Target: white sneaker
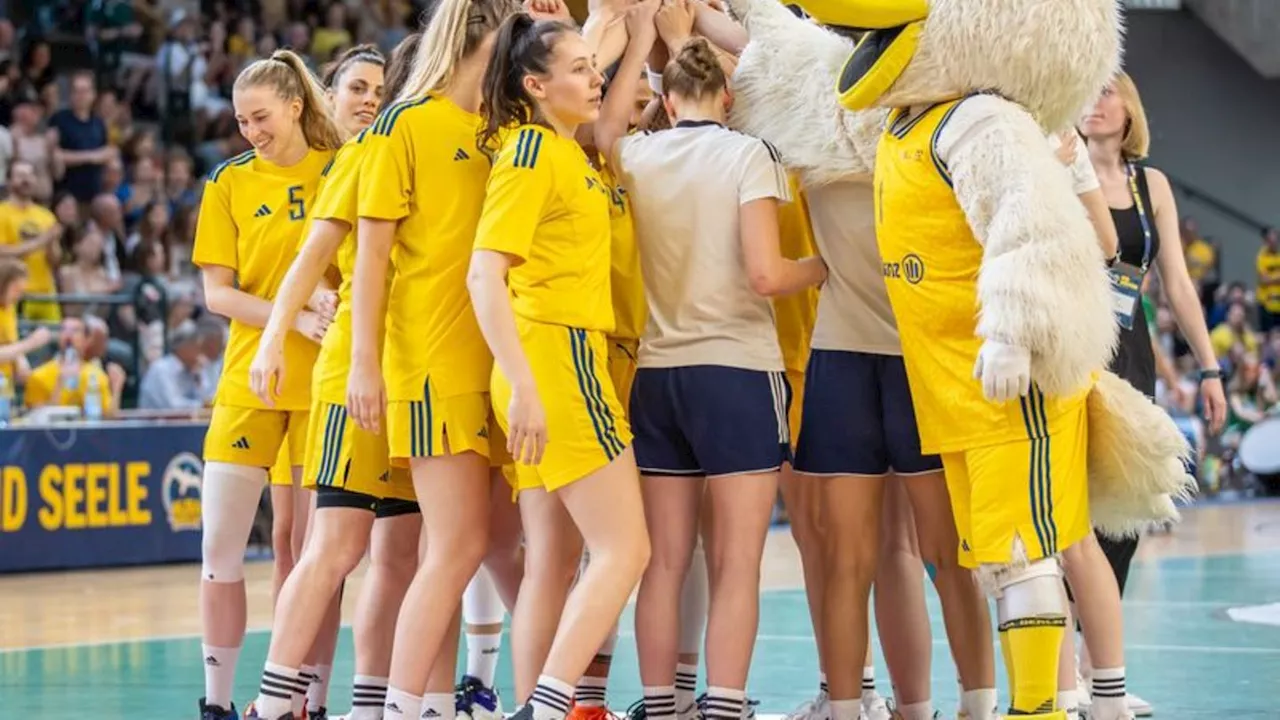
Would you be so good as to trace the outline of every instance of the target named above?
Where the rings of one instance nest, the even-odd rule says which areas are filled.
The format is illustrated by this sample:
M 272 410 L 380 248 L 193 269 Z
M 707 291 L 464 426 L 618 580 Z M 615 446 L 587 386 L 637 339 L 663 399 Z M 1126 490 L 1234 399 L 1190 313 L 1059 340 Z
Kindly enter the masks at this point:
M 1126 696 L 1126 703 L 1129 710 L 1136 717 L 1151 717 L 1154 713 L 1152 705 L 1143 699 L 1129 692 Z
M 784 720 L 831 720 L 831 711 L 829 695 L 825 692 L 820 692 L 814 699 L 806 701 L 786 716 Z
M 861 720 L 892 720 L 893 716 L 888 706 L 887 700 L 874 691 L 870 691 L 870 694 L 863 694 Z

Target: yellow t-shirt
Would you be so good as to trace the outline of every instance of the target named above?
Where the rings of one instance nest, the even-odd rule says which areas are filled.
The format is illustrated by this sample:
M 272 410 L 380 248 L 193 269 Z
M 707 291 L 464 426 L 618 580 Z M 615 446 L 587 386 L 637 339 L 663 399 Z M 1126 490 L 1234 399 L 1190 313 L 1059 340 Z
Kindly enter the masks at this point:
M 17 308 L 16 304 L 5 307 L 0 307 L 0 346 L 6 346 L 18 342 L 19 338 Z M 6 378 L 11 393 L 14 392 L 14 377 L 15 363 L 11 361 L 0 364 L 0 373 Z
M 91 378 L 95 378 L 102 397 L 102 406 L 104 414 L 112 410 L 112 396 L 109 379 L 106 373 L 96 362 L 82 362 L 77 386 L 74 390 L 64 387 L 56 398 L 52 395 L 57 387 L 60 373 L 60 361 L 53 359 L 34 369 L 27 381 L 24 393 L 24 401 L 27 407 L 33 408 L 48 405 L 83 406 L 85 391 L 90 386 Z
M 34 239 L 55 225 L 56 217 L 50 210 L 35 203 L 30 203 L 23 207 L 7 202 L 0 205 L 0 243 L 7 245 L 17 245 Z M 24 259 L 28 270 L 28 291 L 34 294 L 52 294 L 56 292 L 54 273 L 50 265 L 46 247 L 27 254 Z
M 602 161 L 601 176 L 610 192 L 611 266 L 611 292 L 616 326 L 610 336 L 616 339 L 638 341 L 643 333 L 647 316 L 647 308 L 630 198 L 607 164 Z
M 1194 283 L 1200 283 L 1213 268 L 1217 259 L 1217 250 L 1212 244 L 1197 237 L 1185 246 L 1184 253 L 1188 272 Z
M 779 343 L 786 369 L 803 373 L 806 369 L 817 310 L 819 291 L 816 286 L 794 294 L 773 299 Z M 778 209 L 780 248 L 783 256 L 789 259 L 796 260 L 817 254 L 808 212 L 807 201 L 795 176 L 791 175 L 789 179 L 794 203 L 779 204 Z
M 324 171 L 308 223 L 318 220 L 338 220 L 348 225 L 351 229 L 340 244 L 335 259 L 338 276 L 338 306 L 333 320 L 325 334 L 313 371 L 313 390 L 323 402 L 339 404 L 345 403 L 347 382 L 350 370 L 352 329 L 351 305 L 356 249 L 357 204 L 361 164 L 367 147 L 367 133 L 363 132 L 340 148 L 332 162 Z M 300 236 L 301 243 L 305 243 L 307 234 Z
M 1258 301 L 1264 309 L 1271 313 L 1280 313 L 1280 280 L 1268 282 L 1262 278 L 1280 275 L 1280 252 L 1273 252 L 1265 246 L 1259 250 L 1256 260 L 1256 267 L 1259 278 L 1257 293 Z
M 487 392 L 493 359 L 475 317 L 465 282 L 489 173 L 488 161 L 475 145 L 482 118 L 459 107 L 444 96 L 431 96 L 390 106 L 370 128 L 360 182 L 358 209 L 360 217 L 398 222 L 391 256 L 395 271 L 389 295 L 383 369 L 390 401 L 422 400 L 425 381 L 430 375 L 433 392 L 441 396 Z
M 205 184 L 192 259 L 197 266 L 223 266 L 235 271 L 239 290 L 265 300 L 273 300 L 296 253 L 323 170 L 335 154 L 331 151 L 311 150 L 301 161 L 290 167 L 279 167 L 248 151 L 217 166 Z M 248 371 L 263 332 L 233 319 L 215 404 L 261 409 L 265 408 L 248 387 Z M 286 337 L 285 352 L 291 366 L 274 408 L 280 410 L 309 410 L 311 371 L 320 347 L 292 331 Z
M 1211 344 L 1217 357 L 1221 358 L 1226 356 L 1238 342 L 1246 352 L 1256 352 L 1258 348 L 1258 341 L 1254 333 L 1247 330 L 1238 335 L 1225 321 L 1213 329 L 1210 334 Z
M 483 210 L 475 240 L 475 249 L 503 252 L 517 259 L 507 277 L 515 315 L 532 321 L 610 333 L 615 325 L 610 282 L 611 265 L 610 192 L 577 143 L 541 126 L 526 125 L 507 135 L 490 172 Z
M 898 325 L 923 451 L 929 454 L 955 452 L 1007 442 L 1026 441 L 1031 427 L 1053 433 L 1056 420 L 1082 403 L 1087 391 L 1068 397 L 1047 397 L 1024 408 L 1037 394 L 999 404 L 987 400 L 973 371 L 982 341 L 976 334 L 979 307 L 976 281 L 984 254 L 952 189 L 950 173 L 936 153 L 936 140 L 959 100 L 937 104 L 915 120 L 900 121 L 900 112 L 892 115 L 878 146 L 875 178 L 877 235 L 884 266 L 896 270 L 885 274 L 886 286 Z

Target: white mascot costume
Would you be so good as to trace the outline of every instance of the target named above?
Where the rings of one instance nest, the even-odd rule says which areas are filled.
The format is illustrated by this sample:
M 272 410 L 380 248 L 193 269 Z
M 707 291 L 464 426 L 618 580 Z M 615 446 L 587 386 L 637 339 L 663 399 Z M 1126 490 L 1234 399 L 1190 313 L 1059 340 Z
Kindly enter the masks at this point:
M 866 30 L 859 44 L 794 16 L 774 0 L 731 0 L 751 36 L 735 74 L 734 125 L 771 142 L 807 187 L 874 177 L 874 207 L 847 207 L 848 213 L 873 213 L 885 280 L 897 321 L 924 452 L 942 454 L 961 544 L 960 557 L 998 598 L 1000 636 L 1013 691 L 1011 716 L 1064 718 L 1055 706 L 1057 655 L 1065 624 L 1058 555 L 1092 530 L 1120 537 L 1177 517 L 1174 501 L 1195 487 L 1185 468 L 1188 445 L 1166 414 L 1126 382 L 1105 371 L 1116 341 L 1111 284 L 1093 227 L 1044 135 L 1070 126 L 1118 69 L 1121 35 L 1117 0 L 803 0 L 803 8 L 825 26 Z

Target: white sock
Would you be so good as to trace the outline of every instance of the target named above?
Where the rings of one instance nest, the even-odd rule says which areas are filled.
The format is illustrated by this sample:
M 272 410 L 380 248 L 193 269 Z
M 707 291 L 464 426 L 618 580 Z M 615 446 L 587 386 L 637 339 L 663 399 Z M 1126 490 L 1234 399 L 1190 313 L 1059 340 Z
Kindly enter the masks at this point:
M 607 706 L 607 677 L 599 677 L 586 675 L 579 681 L 574 694 L 574 703 L 578 706 L 593 708 L 602 708 Z
M 996 688 L 985 688 L 968 691 L 962 691 L 962 708 L 969 716 L 970 720 L 994 720 L 998 715 L 998 696 Z
M 202 645 L 205 671 L 205 682 L 206 704 L 228 710 L 231 708 L 236 665 L 241 648 L 224 648 Z
M 862 713 L 861 700 L 832 700 L 830 703 L 832 720 L 859 720 Z
M 306 685 L 298 669 L 286 667 L 267 662 L 264 667 L 259 694 L 254 703 L 257 714 L 265 720 L 273 720 L 290 713 L 297 715 L 301 708 L 294 709 L 293 697 L 305 696 Z
M 1109 720 L 1128 717 L 1126 697 L 1127 693 L 1124 667 L 1117 668 L 1093 668 L 1091 684 L 1092 705 L 1090 711 L 1090 717 L 1099 720 Z
M 319 710 L 327 707 L 327 698 L 331 674 L 331 665 L 317 665 L 312 668 L 313 679 L 307 690 L 306 701 L 309 710 Z
M 421 703 L 420 720 L 454 720 L 456 713 L 455 698 L 453 693 L 428 693 L 423 696 Z
M 820 672 L 820 692 L 825 695 L 829 695 L 829 688 L 827 676 L 825 672 Z
M 863 667 L 863 672 L 861 686 L 861 697 L 864 704 L 864 708 L 874 699 L 876 691 L 875 672 L 874 665 L 868 665 Z
M 901 706 L 897 710 L 902 720 L 932 720 L 934 714 L 934 710 L 931 701 L 924 702 Z
M 415 720 L 421 716 L 423 697 L 410 694 L 392 687 L 387 690 L 383 716 L 385 720 Z
M 541 674 L 530 698 L 530 703 L 533 708 L 534 720 L 563 720 L 569 711 L 574 693 L 574 686 L 555 678 Z
M 677 664 L 677 669 L 674 688 L 677 713 L 691 709 L 696 702 L 696 690 L 698 669 L 696 665 L 681 664 Z
M 674 686 L 645 686 L 643 690 L 643 703 L 646 719 L 652 718 L 656 720 L 676 717 L 678 705 L 676 697 L 676 690 Z
M 702 650 L 709 605 L 709 581 L 704 550 L 699 542 L 695 547 L 688 570 L 682 584 L 679 609 L 679 638 L 678 653 L 688 655 L 698 654 Z
M 490 688 L 494 687 L 497 666 L 499 658 L 502 638 L 501 633 L 495 634 L 477 634 L 467 633 L 466 637 L 467 651 L 467 675 L 477 678 L 485 687 Z
M 1078 696 L 1076 690 L 1072 689 L 1070 690 L 1064 690 L 1057 693 L 1057 707 L 1065 712 L 1069 718 L 1078 718 Z
M 353 680 L 352 703 L 351 711 L 347 716 L 347 720 L 382 720 L 384 707 L 386 701 L 388 678 L 356 675 Z
M 726 688 L 712 686 L 707 689 L 706 708 L 702 716 L 708 720 L 741 720 L 745 703 L 745 690 Z

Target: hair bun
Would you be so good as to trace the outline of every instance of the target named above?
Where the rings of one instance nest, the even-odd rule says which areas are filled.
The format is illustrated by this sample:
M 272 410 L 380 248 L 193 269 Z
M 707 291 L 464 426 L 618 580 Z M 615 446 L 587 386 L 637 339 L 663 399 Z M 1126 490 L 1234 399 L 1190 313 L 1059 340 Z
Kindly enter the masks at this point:
M 686 42 L 676 56 L 675 61 L 684 72 L 688 74 L 691 78 L 701 82 L 708 80 L 720 69 L 719 61 L 706 38 L 700 37 L 695 37 Z

